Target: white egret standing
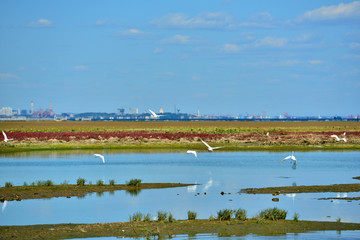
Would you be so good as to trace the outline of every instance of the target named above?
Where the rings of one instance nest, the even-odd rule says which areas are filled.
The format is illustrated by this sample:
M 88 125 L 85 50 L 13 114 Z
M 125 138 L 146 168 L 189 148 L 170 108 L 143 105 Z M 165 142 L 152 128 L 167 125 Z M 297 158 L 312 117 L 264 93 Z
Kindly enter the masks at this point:
M 197 152 L 192 150 L 188 150 L 187 153 L 188 154 L 193 154 L 197 159 Z
M 105 163 L 105 160 L 103 155 L 99 154 L 94 154 L 94 156 L 99 157 L 102 159 L 103 163 Z
M 266 136 L 269 136 L 269 132 L 267 132 Z
M 222 147 L 212 147 L 203 140 L 200 138 L 201 141 L 207 146 L 209 151 L 213 152 L 213 150 L 221 148 L 224 148 Z
M 3 130 L 2 133 L 4 137 L 4 142 L 8 142 L 9 141 L 14 139 L 8 139 L 8 138 L 5 132 Z

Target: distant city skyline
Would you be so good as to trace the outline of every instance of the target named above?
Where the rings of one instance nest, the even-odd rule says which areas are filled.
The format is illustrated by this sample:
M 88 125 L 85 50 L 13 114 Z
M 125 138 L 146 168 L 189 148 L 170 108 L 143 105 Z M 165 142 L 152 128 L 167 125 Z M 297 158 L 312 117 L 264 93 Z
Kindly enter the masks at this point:
M 202 115 L 220 115 L 259 114 L 265 111 L 272 116 L 288 113 L 295 116 L 340 115 L 360 114 L 360 1 L 321 0 L 317 1 L 259 0 L 170 1 L 162 0 L 107 1 L 87 0 L 68 1 L 24 0 L 2 0 L 0 5 L 0 101 L 2 106 L 29 110 L 33 100 L 35 109 L 48 109 L 51 101 L 55 113 L 114 112 L 119 108 L 138 108 L 140 113 L 149 109 L 157 110 L 161 107 L 168 112 L 174 112 L 175 106 L 185 113 L 197 113 L 199 108 Z

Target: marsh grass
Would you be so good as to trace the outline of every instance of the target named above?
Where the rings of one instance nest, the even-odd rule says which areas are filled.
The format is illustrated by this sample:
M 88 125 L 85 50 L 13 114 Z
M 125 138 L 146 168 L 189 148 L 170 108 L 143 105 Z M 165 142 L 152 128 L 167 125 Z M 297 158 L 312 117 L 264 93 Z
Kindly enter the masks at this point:
M 110 181 L 109 179 L 109 184 L 110 186 L 114 186 L 115 184 L 115 180 L 111 179 Z
M 10 182 L 6 182 L 5 185 L 6 189 L 7 188 L 13 187 L 13 184 Z
M 228 209 L 223 209 L 225 210 L 221 210 L 217 212 L 217 218 L 219 221 L 230 220 L 231 220 L 232 216 L 234 212 L 234 210 Z
M 128 186 L 131 186 L 140 187 L 141 183 L 142 180 L 140 179 L 131 179 L 131 180 L 126 182 L 127 187 Z
M 293 220 L 294 222 L 298 222 L 299 220 L 300 215 L 298 213 L 294 213 Z
M 102 180 L 98 180 L 96 184 L 98 186 L 104 186 L 104 182 Z
M 84 186 L 86 181 L 84 178 L 78 178 L 77 181 L 77 185 L 80 186 Z
M 236 210 L 235 211 L 235 219 L 239 220 L 244 221 L 247 219 L 247 211 L 244 209 L 240 208 Z
M 143 214 L 139 212 L 135 213 L 134 214 L 129 216 L 130 223 L 131 222 L 139 222 L 143 220 Z
M 275 207 L 276 208 L 272 208 L 266 209 L 264 210 L 259 213 L 259 217 L 268 220 L 282 220 L 286 218 L 287 212 L 286 210 L 279 209 Z
M 187 212 L 188 218 L 188 220 L 195 220 L 197 215 L 197 213 L 193 211 L 189 211 Z
M 165 221 L 167 219 L 168 215 L 168 213 L 164 211 L 158 211 L 157 214 L 157 221 Z

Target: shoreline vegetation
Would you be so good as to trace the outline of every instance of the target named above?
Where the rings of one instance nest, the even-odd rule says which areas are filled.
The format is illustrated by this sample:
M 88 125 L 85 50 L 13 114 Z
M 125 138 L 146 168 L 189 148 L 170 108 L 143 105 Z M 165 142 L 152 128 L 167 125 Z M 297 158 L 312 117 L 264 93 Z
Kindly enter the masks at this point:
M 0 128 L 7 133 L 8 137 L 14 139 L 6 143 L 1 140 L 0 147 L 0 153 L 9 153 L 52 150 L 102 150 L 139 151 L 145 150 L 158 151 L 183 151 L 191 148 L 198 151 L 206 151 L 206 149 L 199 139 L 203 139 L 211 144 L 225 147 L 216 151 L 335 151 L 360 150 L 360 122 L 240 122 L 218 121 L 180 122 L 172 121 L 166 122 L 160 121 L 138 122 L 68 122 L 46 121 L 16 122 L 0 122 Z M 336 141 L 331 135 L 342 136 L 345 132 L 347 141 Z
M 0 202 L 9 201 L 19 201 L 27 199 L 43 199 L 57 197 L 65 197 L 69 198 L 74 197 L 83 197 L 87 194 L 94 193 L 101 194 L 104 192 L 112 192 L 120 190 L 124 190 L 131 194 L 135 195 L 139 193 L 142 189 L 149 189 L 170 188 L 191 186 L 197 184 L 171 183 L 139 183 L 138 185 L 128 184 L 111 184 L 106 185 L 99 180 L 96 184 L 79 184 L 79 180 L 83 180 L 79 178 L 78 180 L 78 184 L 67 184 L 67 183 L 59 185 L 47 184 L 52 182 L 49 180 L 41 182 L 39 180 L 37 184 L 34 183 L 30 185 L 24 184 L 24 186 L 14 186 L 10 183 L 6 183 L 5 186 L 0 188 Z
M 360 230 L 360 223 L 344 223 L 340 221 L 332 222 L 307 221 L 289 220 L 264 220 L 260 222 L 256 219 L 239 220 L 233 219 L 224 221 L 209 219 L 201 219 L 197 220 L 172 220 L 172 222 L 160 221 L 137 222 L 139 221 L 108 223 L 82 224 L 54 224 L 21 226 L 0 226 L 0 239 L 63 239 L 80 238 L 103 237 L 150 237 L 158 237 L 155 239 L 171 238 L 177 235 L 187 234 L 191 236 L 198 234 L 213 234 L 216 236 L 244 236 L 250 234 L 254 234 L 262 236 L 280 236 L 289 233 L 303 233 L 313 231 L 331 231 Z

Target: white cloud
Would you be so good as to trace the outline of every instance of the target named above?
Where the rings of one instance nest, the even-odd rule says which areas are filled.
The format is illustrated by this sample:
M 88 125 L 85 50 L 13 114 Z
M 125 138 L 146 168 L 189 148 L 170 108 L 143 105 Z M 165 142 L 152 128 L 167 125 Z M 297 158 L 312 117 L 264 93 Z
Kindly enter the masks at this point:
M 285 38 L 279 38 L 273 37 L 269 36 L 271 37 L 266 37 L 262 39 L 256 40 L 256 42 L 254 44 L 255 47 L 269 46 L 270 47 L 283 47 L 289 41 Z
M 166 39 L 162 40 L 162 43 L 167 44 L 186 44 L 190 43 L 190 36 L 183 35 L 177 34 L 179 35 L 174 35 L 173 37 Z
M 353 19 L 359 19 L 360 17 L 360 1 L 355 1 L 347 4 L 341 3 L 338 5 L 324 6 L 314 10 L 306 12 L 295 20 L 298 21 L 317 21 L 332 20 Z
M 53 25 L 52 21 L 51 21 L 47 19 L 40 19 L 35 22 L 32 22 L 27 25 L 28 27 L 37 28 L 44 28 L 53 26 Z
M 350 48 L 360 48 L 360 43 L 353 42 L 351 43 L 350 44 Z
M 154 54 L 158 54 L 163 52 L 164 50 L 161 48 L 155 48 L 153 51 Z
M 90 69 L 88 66 L 84 65 L 76 65 L 78 66 L 74 66 L 73 69 L 76 70 L 86 70 L 86 71 Z
M 141 38 L 146 36 L 148 34 L 138 29 L 132 28 L 133 29 L 129 29 L 122 31 L 118 31 L 120 32 L 115 33 L 115 35 L 120 36 L 132 38 Z
M 223 51 L 221 52 L 230 53 L 236 53 L 240 51 L 241 51 L 241 47 L 239 45 L 226 43 L 226 44 L 223 45 L 221 49 Z
M 5 80 L 18 79 L 18 76 L 15 75 L 10 73 L 0 73 L 0 80 Z
M 160 27 L 169 28 L 228 28 L 232 27 L 233 23 L 232 17 L 225 13 L 221 12 L 207 12 L 205 13 L 201 13 L 196 16 L 192 18 L 188 17 L 185 13 L 170 13 L 166 15 L 159 19 L 155 19 L 149 23 Z
M 101 20 L 97 20 L 95 23 L 96 26 L 99 26 L 112 25 L 116 23 L 114 20 L 108 19 L 99 19 Z
M 308 62 L 313 65 L 321 64 L 324 62 L 321 60 L 309 60 Z

